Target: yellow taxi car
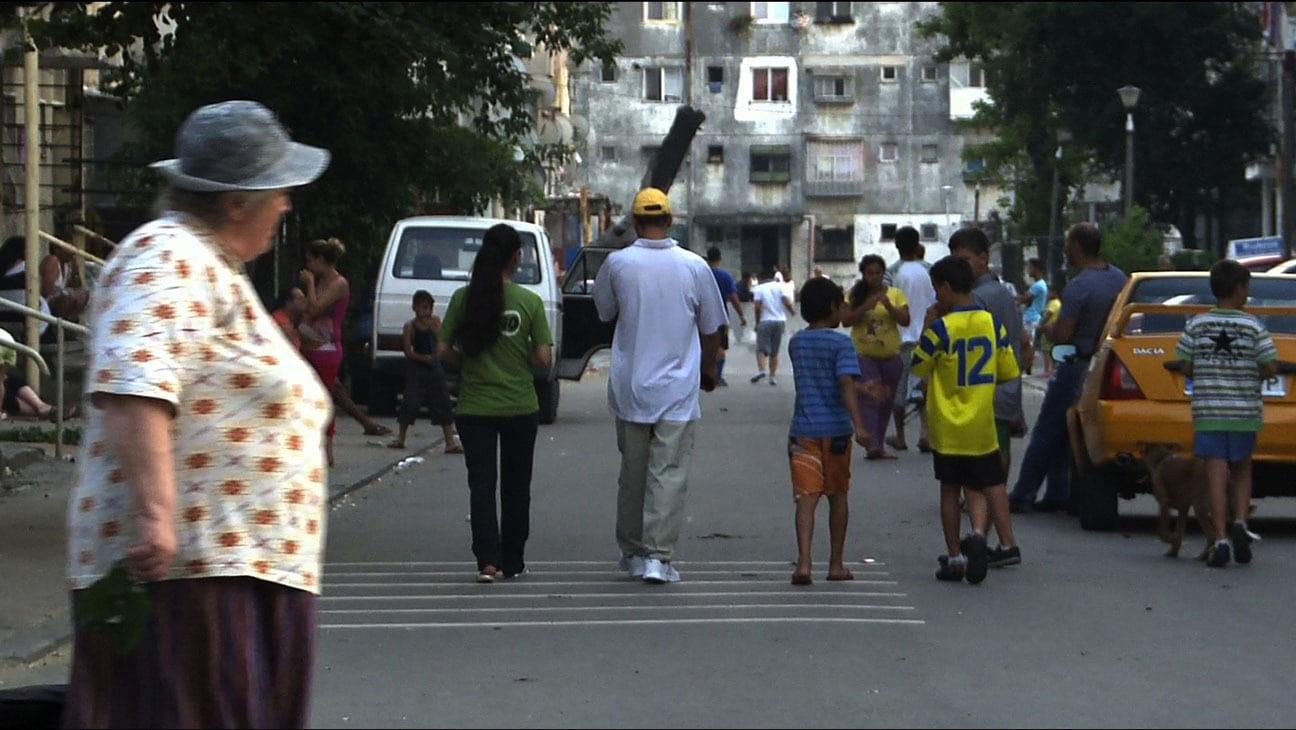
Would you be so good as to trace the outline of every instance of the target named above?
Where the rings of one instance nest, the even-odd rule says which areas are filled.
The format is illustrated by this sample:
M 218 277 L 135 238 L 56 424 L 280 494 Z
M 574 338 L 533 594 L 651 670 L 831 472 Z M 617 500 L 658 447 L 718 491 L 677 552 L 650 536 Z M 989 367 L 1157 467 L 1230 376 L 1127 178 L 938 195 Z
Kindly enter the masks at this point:
M 1100 344 L 1092 360 L 1077 404 L 1067 413 L 1072 456 L 1071 507 L 1080 514 L 1082 527 L 1089 530 L 1112 530 L 1117 523 L 1119 498 L 1132 499 L 1139 493 L 1150 493 L 1151 485 L 1141 457 L 1146 444 L 1171 444 L 1187 455 L 1192 453 L 1193 435 L 1190 398 L 1191 384 L 1184 375 L 1167 371 L 1165 363 L 1175 358 L 1175 348 L 1189 318 L 1215 305 L 1207 272 L 1151 272 L 1133 274 L 1111 310 Z M 1296 481 L 1290 478 L 1296 466 L 1296 383 L 1286 374 L 1272 378 L 1262 386 L 1266 413 L 1254 456 L 1255 496 L 1296 496 Z M 1246 310 L 1258 317 L 1272 333 L 1282 361 L 1296 361 L 1296 277 L 1257 273 L 1251 277 L 1251 297 Z

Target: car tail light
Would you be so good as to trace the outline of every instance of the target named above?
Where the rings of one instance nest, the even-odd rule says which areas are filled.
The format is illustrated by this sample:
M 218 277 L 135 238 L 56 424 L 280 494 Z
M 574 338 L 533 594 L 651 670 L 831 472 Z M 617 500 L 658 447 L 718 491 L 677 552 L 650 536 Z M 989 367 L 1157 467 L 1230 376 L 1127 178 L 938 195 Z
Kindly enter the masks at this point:
M 377 339 L 377 350 L 397 351 L 399 352 L 404 350 L 403 335 L 379 335 Z
M 1104 374 L 1100 400 L 1145 400 L 1145 395 L 1126 366 L 1113 353 L 1108 360 Z

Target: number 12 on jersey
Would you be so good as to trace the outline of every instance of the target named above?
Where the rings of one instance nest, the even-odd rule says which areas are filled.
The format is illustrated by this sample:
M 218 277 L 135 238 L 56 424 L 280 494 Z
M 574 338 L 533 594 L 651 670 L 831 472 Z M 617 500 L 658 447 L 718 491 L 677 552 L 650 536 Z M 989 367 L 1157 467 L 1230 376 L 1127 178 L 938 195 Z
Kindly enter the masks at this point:
M 963 387 L 995 384 L 995 376 L 993 372 L 986 373 L 986 369 L 991 363 L 994 353 L 994 344 L 988 337 L 974 337 L 972 338 L 955 340 L 950 347 L 958 358 L 958 386 Z

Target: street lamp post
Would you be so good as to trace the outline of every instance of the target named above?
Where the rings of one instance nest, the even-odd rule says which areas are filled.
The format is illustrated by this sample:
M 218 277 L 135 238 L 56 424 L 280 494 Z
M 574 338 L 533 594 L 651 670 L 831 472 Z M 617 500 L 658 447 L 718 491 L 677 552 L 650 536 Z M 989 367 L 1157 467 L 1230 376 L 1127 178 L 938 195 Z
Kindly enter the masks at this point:
M 1045 271 L 1051 284 L 1062 267 L 1060 248 L 1057 242 L 1060 236 L 1061 188 L 1060 172 L 1063 156 L 1063 145 L 1071 140 L 1071 135 L 1068 130 L 1062 129 L 1057 132 L 1057 146 L 1055 154 L 1053 173 L 1049 235 L 1044 247 L 1040 253 L 1045 265 Z
M 1141 91 L 1138 87 L 1127 85 L 1116 90 L 1127 113 L 1126 122 L 1126 154 L 1124 194 L 1124 208 L 1127 215 L 1132 208 L 1134 189 L 1134 133 L 1135 129 L 1133 111 L 1137 105 Z

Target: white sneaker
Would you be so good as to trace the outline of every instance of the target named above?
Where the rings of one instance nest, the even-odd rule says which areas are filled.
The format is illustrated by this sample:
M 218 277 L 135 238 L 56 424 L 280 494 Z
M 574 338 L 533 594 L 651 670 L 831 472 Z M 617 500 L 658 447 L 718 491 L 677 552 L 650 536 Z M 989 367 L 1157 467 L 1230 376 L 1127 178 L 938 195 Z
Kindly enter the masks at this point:
M 769 385 L 773 387 L 777 387 L 778 383 L 777 379 L 773 377 L 770 377 L 769 381 Z
M 646 562 L 645 558 L 641 556 L 623 556 L 620 560 L 618 564 L 619 569 L 628 573 L 631 578 L 642 578 L 645 572 Z
M 643 579 L 646 583 L 655 584 L 662 584 L 675 583 L 681 580 L 679 573 L 669 563 L 665 563 L 658 559 L 649 557 L 646 561 L 646 565 L 643 575 Z

